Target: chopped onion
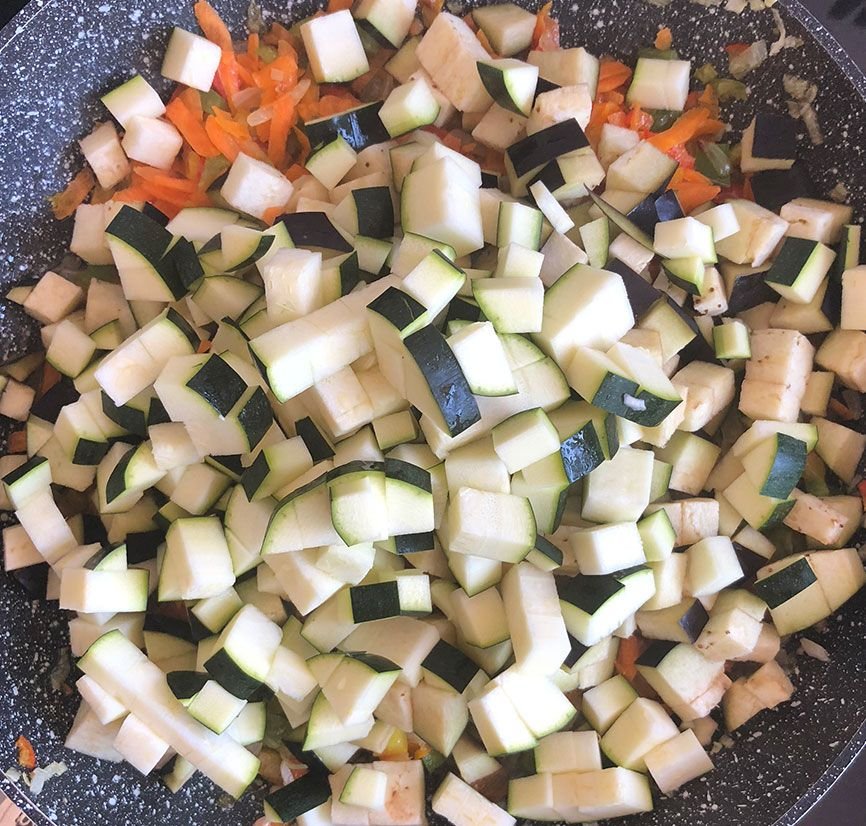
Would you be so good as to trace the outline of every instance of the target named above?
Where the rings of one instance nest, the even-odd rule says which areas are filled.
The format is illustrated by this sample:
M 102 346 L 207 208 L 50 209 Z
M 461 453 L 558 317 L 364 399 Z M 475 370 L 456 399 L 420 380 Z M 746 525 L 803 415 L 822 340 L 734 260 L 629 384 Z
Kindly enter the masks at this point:
M 22 777 L 22 772 L 18 768 L 12 767 L 4 770 L 4 776 L 13 783 L 17 783 Z
M 233 99 L 234 105 L 239 109 L 251 109 L 259 105 L 261 98 L 261 90 L 257 88 L 249 88 L 241 91 L 236 94 Z
M 298 83 L 289 93 L 290 96 L 295 103 L 298 103 L 304 96 L 311 85 L 311 82 L 309 78 L 303 78 Z
M 813 145 L 821 145 L 824 141 L 824 137 L 818 121 L 817 114 L 811 104 L 805 103 L 802 106 L 802 119 L 808 134 Z
M 808 132 L 811 142 L 815 145 L 823 143 L 824 139 L 818 120 L 817 115 L 812 105 L 817 96 L 817 85 L 794 75 L 784 74 L 783 79 L 783 87 L 792 99 L 787 101 L 788 109 L 791 116 L 802 120 Z
M 753 43 L 745 50 L 741 53 L 730 58 L 730 71 L 733 77 L 740 80 L 753 70 L 761 66 L 768 59 L 768 52 L 766 42 L 762 39 Z
M 802 39 L 794 36 L 788 36 L 784 22 L 780 14 L 774 7 L 771 11 L 779 36 L 777 40 L 770 46 L 769 55 L 773 56 L 779 53 L 785 48 L 800 48 L 803 44 Z
M 46 782 L 52 778 L 61 775 L 66 772 L 67 768 L 66 764 L 55 761 L 44 767 L 38 767 L 31 773 L 29 784 L 30 791 L 34 796 L 40 794 L 43 789 Z
M 743 12 L 748 6 L 747 0 L 727 0 L 725 6 L 725 10 L 732 13 L 739 14 Z
M 783 86 L 786 93 L 792 98 L 797 101 L 812 103 L 816 98 L 818 89 L 817 85 L 795 75 L 783 74 Z
M 251 112 L 247 119 L 248 126 L 256 127 L 270 121 L 273 116 L 273 105 L 267 105 Z
M 631 395 L 626 393 L 627 394 L 623 394 L 623 402 L 626 407 L 633 411 L 642 412 L 646 410 L 646 402 Z
M 825 648 L 819 644 L 805 637 L 800 640 L 802 652 L 808 656 L 823 662 L 828 662 L 830 658 L 829 654 Z
M 849 191 L 845 183 L 840 181 L 836 185 L 830 192 L 829 195 L 830 199 L 838 203 L 845 203 L 849 196 Z M 860 397 L 858 393 L 857 397 L 859 402 Z

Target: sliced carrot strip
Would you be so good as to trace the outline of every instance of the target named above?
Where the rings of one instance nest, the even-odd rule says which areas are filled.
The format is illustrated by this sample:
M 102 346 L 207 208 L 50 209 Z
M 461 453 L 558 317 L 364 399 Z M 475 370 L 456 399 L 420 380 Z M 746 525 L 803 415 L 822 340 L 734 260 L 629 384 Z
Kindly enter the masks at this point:
M 246 124 L 240 121 L 236 120 L 230 115 L 217 107 L 214 107 L 213 114 L 216 118 L 222 130 L 237 140 L 247 140 L 250 136 Z
M 611 60 L 601 61 L 597 89 L 597 95 L 607 92 L 611 92 L 617 89 L 628 81 L 632 74 L 632 70 L 627 66 L 619 61 Z
M 684 184 L 675 190 L 684 213 L 688 214 L 702 204 L 712 201 L 720 194 L 721 188 L 714 185 L 690 184 Z
M 655 48 L 661 51 L 666 51 L 672 47 L 673 39 L 671 30 L 667 27 L 662 27 L 657 33 L 654 44 Z
M 74 214 L 78 206 L 84 203 L 96 184 L 95 178 L 90 168 L 85 168 L 78 173 L 62 192 L 49 197 L 49 201 L 56 219 L 61 220 L 67 218 Z
M 20 766 L 26 770 L 31 771 L 35 769 L 37 764 L 35 751 L 30 741 L 22 735 L 17 738 L 15 743 L 18 753 L 18 762 Z
M 332 94 L 326 94 L 319 100 L 317 117 L 325 117 L 343 112 L 353 108 L 359 104 L 358 100 L 352 97 L 339 96 Z
M 300 146 L 300 151 L 297 163 L 304 164 L 309 156 L 311 149 L 310 142 L 305 133 L 295 126 L 293 133 Z
M 146 200 L 147 194 L 140 185 L 133 185 L 115 193 L 114 200 L 125 203 L 131 203 Z
M 219 151 L 228 161 L 233 163 L 240 152 L 238 144 L 234 137 L 226 132 L 221 123 L 215 115 L 210 115 L 205 122 L 205 128 L 207 135 L 214 145 Z
M 629 637 L 621 640 L 615 661 L 615 667 L 618 673 L 628 680 L 634 679 L 637 674 L 636 660 L 637 661 L 644 649 L 644 644 L 635 634 Z
M 307 174 L 306 170 L 301 164 L 294 163 L 286 170 L 285 175 L 292 182 Z
M 27 436 L 26 431 L 20 430 L 10 434 L 7 440 L 7 453 L 12 454 L 23 453 L 26 451 L 27 441 Z
M 204 115 L 201 98 L 201 94 L 196 89 L 188 88 L 180 92 L 177 97 L 181 99 L 187 108 L 197 119 L 202 120 Z
M 180 98 L 175 98 L 166 107 L 166 117 L 178 130 L 184 139 L 197 154 L 205 158 L 217 156 L 219 152 L 208 136 L 201 119 L 188 109 L 184 101 Z
M 180 211 L 183 207 L 183 205 L 178 205 L 161 200 L 152 200 L 152 205 L 159 210 L 170 219 L 174 218 Z
M 297 119 L 294 101 L 289 95 L 284 95 L 274 105 L 273 115 L 270 124 L 270 131 L 268 143 L 268 157 L 274 166 L 281 169 L 285 166 L 288 137 Z
M 43 367 L 39 390 L 39 396 L 41 397 L 60 381 L 61 375 L 53 366 L 46 362 Z
M 694 138 L 698 130 L 709 119 L 709 112 L 701 107 L 686 112 L 678 118 L 670 128 L 659 133 L 648 140 L 651 144 L 662 151 L 668 151 L 677 145 L 681 145 Z
M 488 53 L 490 56 L 496 58 L 498 55 L 484 32 L 479 29 L 476 33 L 476 37 L 483 47 Z
M 547 2 L 538 12 L 531 42 L 532 48 L 543 51 L 554 51 L 560 48 L 559 37 L 559 21 L 551 16 L 552 2 Z
M 276 220 L 284 211 L 284 207 L 273 207 L 266 210 L 261 218 L 268 226 L 272 226 Z
M 327 10 L 328 14 L 347 9 L 351 9 L 354 0 L 328 0 Z
M 233 99 L 240 90 L 240 86 L 239 67 L 234 54 L 231 50 L 224 49 L 217 73 L 217 76 L 224 91 L 224 95 L 231 108 Z
M 255 32 L 251 32 L 248 37 L 247 44 L 247 56 L 259 63 L 258 51 L 260 44 L 260 39 L 259 34 Z
M 136 166 L 133 171 L 133 175 L 142 179 L 142 185 L 149 185 L 168 189 L 179 192 L 192 192 L 195 188 L 195 182 L 182 178 L 176 177 L 172 175 L 150 167 L 144 166 Z
M 224 50 L 231 50 L 233 46 L 230 31 L 215 9 L 205 0 L 198 0 L 194 6 L 195 17 L 205 37 L 219 46 Z

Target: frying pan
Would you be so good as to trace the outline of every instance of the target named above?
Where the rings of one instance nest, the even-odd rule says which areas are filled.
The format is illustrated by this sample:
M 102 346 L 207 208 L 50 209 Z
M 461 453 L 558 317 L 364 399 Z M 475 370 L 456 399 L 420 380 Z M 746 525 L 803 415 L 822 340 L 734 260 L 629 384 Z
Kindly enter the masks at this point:
M 44 196 L 62 188 L 82 164 L 74 142 L 105 116 L 97 97 L 138 70 L 160 86 L 159 66 L 168 31 L 175 24 L 194 30 L 191 0 L 35 0 L 0 35 L 0 273 L 0 295 L 16 283 L 32 282 L 61 258 L 72 228 L 52 220 Z M 715 755 L 716 771 L 670 798 L 659 798 L 655 812 L 626 821 L 635 826 L 743 824 L 790 826 L 816 802 L 863 747 L 866 736 L 866 651 L 864 645 L 865 591 L 828 622 L 825 633 L 808 633 L 831 653 L 829 663 L 798 657 L 793 678 L 798 690 L 794 701 L 773 712 L 763 712 L 734 737 L 736 746 Z M 15 764 L 13 740 L 22 733 L 34 743 L 41 766 L 55 759 L 67 762 L 68 772 L 50 781 L 35 802 L 28 799 L 26 789 L 7 784 L 6 790 L 37 822 L 54 820 L 64 826 L 117 826 L 121 824 L 205 824 L 221 826 L 249 825 L 262 811 L 254 793 L 234 805 L 199 775 L 173 796 L 157 781 L 143 778 L 130 766 L 104 763 L 63 750 L 62 743 L 79 700 L 52 689 L 50 674 L 66 641 L 66 617 L 54 605 L 32 602 L 18 583 L 0 574 L 0 771 Z M 741 128 L 755 108 L 784 110 L 781 75 L 790 71 L 818 84 L 817 112 L 827 141 L 816 148 L 802 135 L 799 148 L 819 195 L 824 196 L 840 181 L 846 184 L 856 215 L 866 216 L 866 78 L 827 32 L 797 0 L 783 0 L 779 5 L 788 33 L 804 38 L 802 49 L 786 50 L 748 77 L 751 99 L 733 108 L 733 126 Z M 769 12 L 735 14 L 678 0 L 661 10 L 636 0 L 587 0 L 553 4 L 562 25 L 563 43 L 631 59 L 638 47 L 651 43 L 660 24 L 671 26 L 677 50 L 700 65 L 708 61 L 726 67 L 725 43 L 777 39 Z M 38 346 L 38 332 L 17 306 L 0 300 L 0 364 L 21 356 Z M 264 0 L 264 11 L 280 20 L 310 14 L 314 3 Z M 244 30 L 247 0 L 216 0 L 216 6 L 236 32 Z

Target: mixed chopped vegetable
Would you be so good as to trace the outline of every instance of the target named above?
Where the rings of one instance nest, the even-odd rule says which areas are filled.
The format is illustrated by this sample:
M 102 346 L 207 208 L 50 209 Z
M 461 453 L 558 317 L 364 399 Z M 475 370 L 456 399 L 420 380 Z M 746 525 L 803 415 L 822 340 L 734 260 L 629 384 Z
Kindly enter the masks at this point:
M 778 40 L 728 45 L 729 67 L 691 66 L 666 26 L 628 63 L 564 45 L 549 2 L 536 15 L 508 3 L 453 16 L 439 0 L 330 0 L 327 9 L 290 26 L 266 23 L 252 5 L 247 39 L 236 40 L 211 4 L 198 0 L 194 11 L 202 34 L 173 30 L 161 73 L 176 84 L 167 102 L 138 74 L 101 98 L 110 116 L 80 142 L 87 165 L 50 203 L 58 219 L 75 218 L 64 265 L 7 295 L 41 323 L 45 350 L 3 367 L 0 413 L 23 424 L 0 459 L 2 506 L 18 519 L 3 531 L 5 569 L 31 593 L 66 608 L 82 703 L 65 745 L 158 776 L 175 793 L 198 771 L 234 798 L 265 785 L 262 825 L 421 826 L 430 790 L 433 810 L 457 826 L 529 819 L 582 822 L 650 811 L 655 790 L 667 795 L 709 771 L 729 735 L 794 694 L 782 645 L 837 611 L 866 581 L 856 542 L 866 497 L 861 393 L 866 392 L 866 267 L 860 265 L 861 235 L 841 183 L 821 201 L 803 165 L 801 131 L 821 143 L 813 82 L 785 74 L 789 114 L 757 110 L 741 136 L 728 126 L 725 103 L 748 98 L 748 74 L 798 42 L 773 8 Z M 38 769 L 33 745 L 22 735 L 15 746 L 35 792 L 64 765 Z M 788 648 L 825 662 L 828 650 L 805 635 Z M 61 656 L 51 680 L 64 689 L 71 663 Z

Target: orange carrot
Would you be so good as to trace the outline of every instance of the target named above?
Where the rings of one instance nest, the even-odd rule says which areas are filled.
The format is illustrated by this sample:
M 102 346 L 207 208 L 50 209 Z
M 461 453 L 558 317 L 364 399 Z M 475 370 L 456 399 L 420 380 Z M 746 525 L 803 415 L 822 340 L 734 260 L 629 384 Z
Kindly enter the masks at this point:
M 233 99 L 240 90 L 240 83 L 239 66 L 232 50 L 223 50 L 222 57 L 217 72 L 217 76 L 224 91 L 226 98 L 231 108 Z
M 459 137 L 452 132 L 446 134 L 443 142 L 446 147 L 458 152 L 460 151 L 462 143 Z
M 709 118 L 709 111 L 700 107 L 686 112 L 677 119 L 671 127 L 653 136 L 649 141 L 653 146 L 662 151 L 667 151 L 677 145 L 683 144 L 694 138 L 698 131 Z
M 18 762 L 20 766 L 26 770 L 31 771 L 35 769 L 37 764 L 35 751 L 30 741 L 22 735 L 17 738 L 15 743 L 18 753 Z
M 152 200 L 152 205 L 165 215 L 170 219 L 174 218 L 184 206 L 192 206 L 197 204 L 189 204 L 179 205 L 160 200 Z M 210 205 L 210 201 L 208 201 L 200 205 Z
M 746 51 L 750 47 L 749 44 L 741 43 L 732 43 L 725 46 L 725 50 L 730 57 L 734 57 Z
M 40 398 L 60 381 L 61 377 L 59 373 L 53 366 L 46 362 L 44 363 L 40 382 L 39 393 Z
M 20 430 L 10 434 L 7 440 L 7 453 L 12 454 L 24 453 L 26 451 L 27 443 L 27 435 L 25 430 Z
M 444 0 L 421 0 L 420 6 L 421 18 L 425 26 L 429 27 L 441 11 L 444 5 Z
M 247 56 L 251 59 L 257 62 L 260 60 L 258 53 L 258 51 L 260 44 L 260 38 L 258 33 L 252 32 L 248 35 L 247 46 Z
M 224 131 L 233 137 L 238 140 L 247 140 L 250 136 L 246 123 L 241 120 L 236 120 L 226 112 L 215 106 L 212 111 L 220 126 Z
M 306 169 L 299 164 L 295 163 L 288 168 L 284 174 L 290 181 L 294 181 L 307 174 Z
M 178 130 L 184 139 L 197 154 L 205 158 L 217 156 L 219 152 L 208 136 L 201 119 L 188 109 L 184 101 L 179 96 L 166 105 L 166 117 Z
M 293 133 L 300 146 L 300 151 L 297 163 L 304 164 L 311 151 L 311 147 L 310 142 L 305 133 L 295 126 Z
M 354 0 L 328 0 L 327 10 L 328 14 L 343 10 L 351 9 Z
M 150 167 L 142 165 L 137 165 L 133 171 L 133 175 L 142 179 L 143 184 L 164 188 L 180 192 L 192 192 L 195 188 L 195 182 L 174 176 L 169 173 Z
M 620 640 L 618 651 L 615 661 L 615 667 L 618 673 L 625 677 L 628 680 L 634 679 L 637 674 L 636 662 L 643 651 L 644 646 L 640 638 L 635 635 L 630 636 L 630 637 Z
M 721 188 L 714 185 L 690 184 L 685 184 L 675 190 L 683 211 L 686 214 L 690 213 L 700 205 L 714 200 L 721 193 Z
M 238 144 L 234 137 L 227 133 L 219 119 L 214 115 L 210 115 L 205 122 L 205 128 L 207 135 L 217 149 L 228 161 L 233 163 L 240 152 Z
M 483 47 L 488 53 L 490 56 L 496 58 L 498 56 L 492 45 L 484 32 L 479 29 L 476 33 L 476 37 Z
M 114 189 L 105 189 L 98 185 L 97 185 L 91 193 L 89 203 L 93 205 L 98 205 L 103 204 L 110 200 L 114 197 Z
M 272 226 L 276 220 L 284 211 L 284 207 L 273 207 L 266 210 L 261 218 L 268 226 Z
M 205 0 L 198 0 L 194 6 L 195 17 L 205 37 L 225 51 L 233 48 L 231 35 L 229 30 L 214 8 Z
M 289 95 L 284 95 L 274 103 L 273 115 L 270 124 L 270 133 L 268 143 L 268 158 L 274 166 L 282 170 L 286 163 L 287 142 L 291 130 L 297 120 L 294 101 Z
M 652 127 L 653 121 L 653 117 L 650 113 L 644 112 L 640 106 L 634 106 L 629 115 L 629 123 L 628 128 L 634 131 L 643 131 L 648 130 Z
M 674 172 L 668 187 L 670 189 L 675 189 L 681 185 L 698 184 L 706 186 L 711 185 L 711 181 L 701 173 L 694 169 L 681 166 Z
M 664 51 L 670 49 L 672 46 L 673 40 L 671 31 L 668 27 L 660 28 L 655 39 L 654 45 L 657 50 Z
M 96 184 L 95 178 L 89 167 L 80 171 L 63 191 L 48 198 L 55 217 L 59 220 L 67 218 L 74 214 L 78 206 L 84 203 Z
M 605 60 L 600 63 L 600 68 L 597 89 L 597 95 L 602 93 L 614 91 L 627 82 L 632 74 L 632 70 L 627 66 L 619 61 L 611 60 Z
M 144 183 L 143 188 L 147 194 L 147 200 L 155 204 L 159 202 L 182 208 L 193 206 L 210 206 L 210 200 L 206 193 L 199 192 L 195 190 L 191 193 L 183 192 L 174 189 L 162 187 L 156 184 Z
M 205 159 L 194 151 L 188 146 L 184 146 L 182 153 L 180 163 L 181 172 L 185 178 L 193 182 L 198 182 L 202 174 L 204 167 Z M 219 153 L 215 151 L 214 157 L 218 157 Z
M 349 98 L 332 94 L 326 94 L 318 101 L 318 113 L 315 117 L 324 117 L 340 113 L 359 105 L 359 101 L 354 98 Z
M 617 111 L 608 116 L 607 122 L 613 125 L 623 128 L 629 128 L 629 116 L 623 111 Z
M 538 12 L 531 42 L 532 49 L 544 51 L 554 51 L 559 49 L 559 24 L 557 19 L 551 16 L 552 2 L 547 2 Z
M 204 115 L 202 105 L 200 93 L 196 90 L 191 88 L 187 88 L 175 95 L 182 100 L 186 107 L 197 119 L 202 120 Z
M 131 203 L 146 200 L 146 193 L 140 185 L 133 185 L 118 191 L 114 194 L 114 200 L 124 203 Z

